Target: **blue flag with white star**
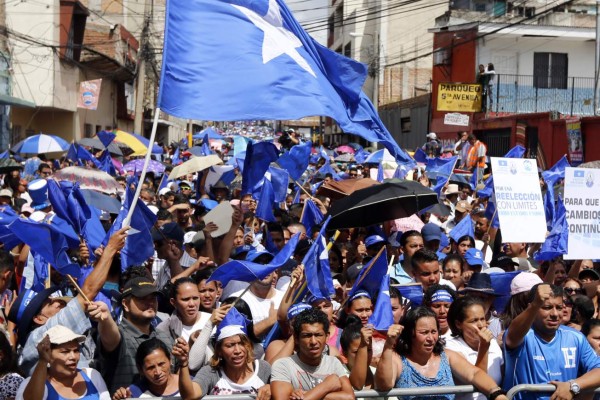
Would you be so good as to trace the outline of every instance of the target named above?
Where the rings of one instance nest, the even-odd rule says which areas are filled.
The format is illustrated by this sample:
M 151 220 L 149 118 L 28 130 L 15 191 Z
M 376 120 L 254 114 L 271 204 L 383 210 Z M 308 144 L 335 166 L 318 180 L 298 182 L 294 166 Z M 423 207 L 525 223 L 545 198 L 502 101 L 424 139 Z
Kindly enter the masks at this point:
M 406 162 L 413 160 L 397 144 L 380 119 L 373 105 L 361 89 L 367 74 L 366 65 L 336 53 L 319 44 L 310 37 L 292 15 L 283 0 L 188 0 L 167 2 L 164 45 L 158 104 L 162 110 L 172 115 L 188 119 L 228 121 L 235 120 L 288 120 L 311 116 L 328 116 L 334 118 L 344 132 L 358 135 L 371 142 L 377 142 L 385 146 L 396 159 Z

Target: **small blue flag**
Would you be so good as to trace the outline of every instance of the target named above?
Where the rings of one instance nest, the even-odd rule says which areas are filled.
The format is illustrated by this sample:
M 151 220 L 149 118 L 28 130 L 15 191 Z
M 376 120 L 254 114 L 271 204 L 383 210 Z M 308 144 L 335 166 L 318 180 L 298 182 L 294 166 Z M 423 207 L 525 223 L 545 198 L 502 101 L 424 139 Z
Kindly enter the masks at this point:
M 366 290 L 373 298 L 376 297 L 382 279 L 387 273 L 388 266 L 387 263 L 387 253 L 384 247 L 382 253 L 378 257 L 371 260 L 368 265 L 364 266 L 361 270 L 352 288 L 346 297 L 350 298 L 359 290 Z
M 180 158 L 180 151 L 179 147 L 177 147 L 172 157 L 171 156 L 171 161 L 172 165 L 176 165 L 174 166 L 181 164 L 182 162 Z
M 443 188 L 449 180 L 453 172 L 456 163 L 458 159 L 458 156 L 454 156 L 446 159 L 438 158 L 431 158 L 427 160 L 427 164 L 426 169 L 429 177 L 431 173 L 435 174 L 436 179 L 436 183 L 432 189 L 440 196 Z
M 116 134 L 110 131 L 101 131 L 96 134 L 105 147 L 106 149 L 111 144 L 116 137 Z
M 299 239 L 300 233 L 295 234 L 269 264 L 259 264 L 248 261 L 233 260 L 226 263 L 217 268 L 206 282 L 217 281 L 221 282 L 223 288 L 232 280 L 236 280 L 244 282 L 251 282 L 258 279 L 259 280 L 264 278 L 271 273 L 285 264 L 293 254 Z
M 311 152 L 312 144 L 311 142 L 307 142 L 293 146 L 290 151 L 285 153 L 277 160 L 277 164 L 288 172 L 289 176 L 294 180 L 298 180 L 307 169 L 309 162 L 309 157 Z
M 477 191 L 477 196 L 480 197 L 486 197 L 490 198 L 493 196 L 494 192 L 494 188 L 493 175 L 491 175 L 485 180 L 484 184 L 484 188 L 481 189 Z
M 127 238 L 125 245 L 120 254 L 121 260 L 121 269 L 124 271 L 131 266 L 135 266 L 140 265 L 154 255 L 154 249 L 151 231 L 150 231 L 156 221 L 156 215 L 138 198 L 130 223 L 131 228 L 137 232 L 132 232 Z M 128 182 L 125 202 L 103 242 L 105 245 L 115 232 L 121 229 L 124 221 L 133 202 L 134 192 L 130 187 L 130 182 L 135 180 L 135 176 Z
M 517 145 L 508 151 L 504 157 L 505 158 L 522 158 L 525 153 L 526 149 L 522 146 L 521 145 Z
M 565 168 L 570 166 L 570 165 L 565 154 L 557 163 L 548 170 L 542 172 L 542 177 L 547 185 L 547 190 L 545 194 L 544 201 L 545 210 L 547 225 L 549 229 L 553 228 L 551 224 L 555 217 L 555 210 L 554 185 L 561 179 L 565 179 Z
M 314 226 L 319 224 L 323 221 L 324 217 L 319 208 L 312 199 L 307 199 L 304 203 L 304 208 L 301 217 L 300 223 L 305 226 L 308 237 L 312 237 L 312 229 Z
M 422 304 L 423 300 L 423 289 L 421 285 L 409 284 L 405 285 L 392 285 L 399 290 L 403 298 L 410 300 L 413 305 L 418 306 Z
M 370 153 L 361 148 L 354 154 L 354 158 L 357 163 L 361 164 L 365 162 L 368 157 L 369 157 Z
M 112 158 L 108 150 L 104 150 L 98 160 L 100 163 L 99 169 L 107 173 L 112 176 L 116 176 L 116 171 L 113 163 Z
M 534 255 L 534 259 L 537 261 L 548 261 L 562 255 L 567 254 L 568 250 L 568 226 L 566 218 L 566 210 L 562 200 L 559 196 L 557 212 L 554 220 L 552 224 L 552 229 L 539 250 Z
M 301 196 L 302 191 L 303 190 L 298 187 L 298 190 L 296 192 L 292 201 L 292 204 L 300 204 L 301 200 L 300 196 Z
M 325 175 L 329 173 L 332 175 L 332 180 L 337 181 L 341 180 L 341 178 L 337 172 L 332 168 L 328 159 L 327 158 L 324 164 L 323 164 L 319 170 L 317 170 L 317 175 L 321 175 L 319 174 Z
M 242 195 L 251 193 L 253 188 L 263 179 L 269 167 L 270 163 L 276 161 L 278 158 L 278 151 L 275 145 L 270 142 L 260 142 L 255 144 L 248 143 L 246 153 L 242 175 Z
M 495 197 L 489 197 L 485 212 L 485 216 L 488 220 L 492 228 L 498 228 L 500 227 L 499 218 L 496 211 Z
M 307 284 L 307 288 L 312 295 L 318 298 L 324 298 L 329 299 L 335 292 L 329 262 L 329 258 L 327 249 L 326 234 L 326 228 L 329 222 L 330 216 L 323 226 L 318 236 L 309 249 L 302 262 L 305 268 L 305 273 Z
M 464 236 L 467 235 L 475 239 L 473 223 L 471 216 L 467 214 L 450 232 L 449 235 L 451 239 L 458 243 L 459 239 Z
M 413 156 L 414 160 L 420 163 L 426 164 L 427 163 L 429 158 L 423 149 L 419 147 L 419 148 L 416 149 Z
M 390 326 L 394 324 L 394 319 L 389 291 L 389 275 L 385 275 L 382 280 L 379 291 L 377 294 L 377 299 L 373 313 L 368 319 L 368 323 L 373 325 L 375 330 L 380 331 L 387 331 Z
M 52 224 L 36 222 L 29 219 L 16 218 L 8 227 L 21 241 L 28 245 L 34 252 L 38 254 L 54 268 L 62 274 L 70 274 L 78 278 L 80 268 L 78 264 L 72 262 L 72 261 L 67 253 L 68 245 L 64 235 Z
M 16 236 L 12 232 L 8 227 L 9 224 L 19 217 L 10 206 L 5 206 L 0 208 L 0 243 L 3 243 L 5 249 L 10 250 L 18 245 L 23 242 Z
M 274 197 L 274 201 L 278 203 L 284 202 L 287 196 L 287 192 L 289 183 L 289 175 L 287 171 L 283 169 L 270 166 L 268 170 L 271 183 L 273 187 Z M 232 171 L 228 171 L 232 174 L 235 173 Z
M 494 310 L 504 310 L 511 296 L 510 291 L 510 285 L 515 276 L 523 271 L 513 271 L 515 272 L 496 273 L 490 274 L 491 284 L 495 294 L 496 294 L 494 301 Z
M 256 213 L 256 217 L 262 220 L 270 222 L 275 222 L 275 218 L 273 212 L 274 197 L 273 188 L 271 183 L 268 179 L 264 178 L 262 181 L 261 191 L 258 199 Z

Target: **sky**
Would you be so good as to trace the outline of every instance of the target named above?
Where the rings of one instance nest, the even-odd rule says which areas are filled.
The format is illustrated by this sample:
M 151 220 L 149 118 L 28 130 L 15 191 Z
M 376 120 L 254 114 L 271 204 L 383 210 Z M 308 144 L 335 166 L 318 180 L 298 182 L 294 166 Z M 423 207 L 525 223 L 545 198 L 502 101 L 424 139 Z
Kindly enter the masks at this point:
M 328 7 L 330 0 L 284 0 L 298 21 L 306 28 L 313 27 L 310 31 L 310 35 L 320 43 L 325 46 L 327 45 L 327 21 L 329 12 Z M 315 24 L 318 24 L 319 28 L 317 31 L 313 31 Z

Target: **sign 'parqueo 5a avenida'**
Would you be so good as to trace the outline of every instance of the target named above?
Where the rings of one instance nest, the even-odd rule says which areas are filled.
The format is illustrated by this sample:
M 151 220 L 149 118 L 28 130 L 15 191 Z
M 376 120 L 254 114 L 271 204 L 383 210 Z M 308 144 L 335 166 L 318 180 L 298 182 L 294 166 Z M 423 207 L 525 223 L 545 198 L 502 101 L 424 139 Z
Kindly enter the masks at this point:
M 478 112 L 481 112 L 482 96 L 482 88 L 480 84 L 460 83 L 438 83 L 437 108 L 438 111 Z

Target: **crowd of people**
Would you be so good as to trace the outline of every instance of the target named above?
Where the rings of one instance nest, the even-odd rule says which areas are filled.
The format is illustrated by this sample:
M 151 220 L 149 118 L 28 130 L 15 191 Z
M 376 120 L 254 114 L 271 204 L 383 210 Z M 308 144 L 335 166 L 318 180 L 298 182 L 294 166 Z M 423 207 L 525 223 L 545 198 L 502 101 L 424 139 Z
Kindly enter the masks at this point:
M 257 218 L 257 197 L 243 192 L 239 180 L 203 185 L 208 169 L 161 184 L 162 177 L 149 174 L 142 184 L 140 201 L 157 216 L 151 233 L 154 255 L 140 264 L 121 269 L 121 253 L 133 234 L 129 226 L 110 228 L 117 215 L 103 212 L 102 223 L 109 236 L 102 246 L 91 250 L 83 243 L 68 253 L 85 273 L 76 285 L 52 267 L 45 288 L 34 290 L 31 283 L 38 264 L 27 242 L 0 249 L 0 329 L 0 399 L 114 399 L 178 396 L 186 400 L 213 394 L 253 394 L 258 400 L 353 399 L 357 390 L 473 385 L 476 391 L 455 398 L 504 400 L 509 389 L 519 384 L 555 384 L 553 394 L 523 393 L 520 398 L 570 399 L 600 385 L 599 263 L 592 260 L 565 261 L 561 257 L 538 264 L 533 257 L 540 244 L 503 242 L 501 228 L 493 228 L 485 213 L 487 198 L 478 197 L 470 184 L 449 182 L 440 196 L 450 215 L 427 210 L 416 215 L 417 223 L 407 229 L 400 219 L 377 224 L 356 220 L 356 228 L 325 232 L 330 245 L 324 261 L 334 289 L 328 297 L 304 292 L 306 277 L 303 260 L 319 235 L 320 227 L 303 225 L 303 211 L 311 201 L 323 216 L 336 200 L 314 191 L 316 182 L 331 183 L 333 174 L 318 172 L 323 164 L 331 162 L 341 179 L 368 179 L 370 166 L 351 163 L 337 166 L 325 156 L 312 158 L 303 176 L 304 185 L 290 184 L 286 201 L 273 206 L 273 222 Z M 51 223 L 56 214 L 46 192 L 57 168 L 67 165 L 41 160 L 34 176 L 25 180 L 18 169 L 4 176 L 0 199 L 1 206 L 32 220 Z M 378 257 L 387 257 L 390 293 L 361 286 Z M 231 217 L 224 229 L 203 218 L 221 203 L 230 203 Z M 383 328 L 372 323 L 384 293 L 394 320 Z M 455 229 L 467 215 L 474 221 L 474 234 L 457 236 Z M 210 279 L 222 266 L 235 272 L 227 282 Z M 270 273 L 245 280 L 241 265 Z M 417 170 L 406 177 L 430 186 L 426 171 Z M 500 276 L 511 276 L 500 290 L 491 283 Z M 134 183 L 119 175 L 123 191 Z M 465 133 L 462 142 L 480 143 Z M 418 290 L 418 296 L 405 294 L 406 287 Z M 453 399 L 455 395 L 441 393 L 436 399 Z M 464 154 L 478 165 L 479 155 Z M 166 165 L 166 178 L 174 166 Z M 123 192 L 115 196 L 124 201 Z

